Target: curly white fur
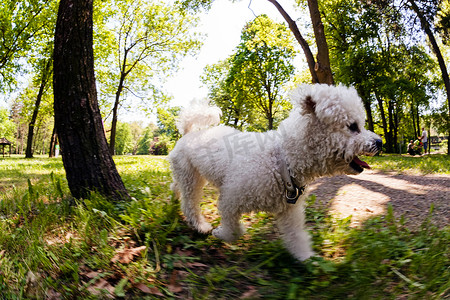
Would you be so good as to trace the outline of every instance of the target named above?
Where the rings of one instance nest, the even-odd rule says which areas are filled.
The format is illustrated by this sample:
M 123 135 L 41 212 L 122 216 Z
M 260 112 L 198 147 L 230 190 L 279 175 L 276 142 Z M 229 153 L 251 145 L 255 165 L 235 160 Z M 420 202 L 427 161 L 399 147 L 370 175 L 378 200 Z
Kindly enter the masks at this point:
M 222 114 L 221 110 L 217 107 L 212 107 L 208 105 L 208 102 L 201 100 L 196 100 L 191 102 L 191 105 L 187 108 L 186 108 L 181 112 L 177 122 L 177 127 L 180 133 L 183 135 L 191 131 L 199 130 L 218 125 L 220 122 L 220 118 Z
M 356 156 L 361 154 L 374 155 L 381 146 L 381 139 L 375 134 L 364 129 L 364 110 L 360 99 L 354 89 L 342 86 L 314 85 L 302 85 L 291 94 L 294 107 L 287 119 L 282 122 L 277 130 L 263 133 L 243 132 L 224 126 L 216 126 L 220 117 L 220 109 L 202 104 L 193 105 L 179 116 L 179 129 L 184 135 L 179 141 L 169 156 L 174 179 L 172 188 L 181 198 L 181 208 L 189 224 L 201 232 L 206 233 L 212 230 L 212 226 L 207 222 L 201 213 L 200 204 L 204 184 L 208 181 L 219 189 L 220 193 L 218 208 L 221 215 L 221 225 L 213 231 L 213 235 L 231 243 L 246 231 L 239 220 L 242 214 L 254 211 L 266 211 L 274 214 L 287 248 L 296 258 L 303 260 L 313 255 L 308 234 L 304 229 L 303 199 L 294 204 L 287 203 L 285 196 L 285 184 L 281 170 L 287 166 L 294 181 L 299 186 L 305 186 L 321 176 L 330 176 L 340 174 L 359 174 L 364 166 Z

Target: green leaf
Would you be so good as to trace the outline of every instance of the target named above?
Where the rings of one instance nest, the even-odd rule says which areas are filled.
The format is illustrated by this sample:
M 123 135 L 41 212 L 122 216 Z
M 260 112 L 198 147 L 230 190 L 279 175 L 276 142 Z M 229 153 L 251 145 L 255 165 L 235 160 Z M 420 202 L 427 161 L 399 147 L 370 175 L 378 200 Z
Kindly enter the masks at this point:
M 116 296 L 120 297 L 124 297 L 126 296 L 125 291 L 124 289 L 128 282 L 128 278 L 124 278 L 119 281 L 119 283 L 115 286 L 114 291 Z

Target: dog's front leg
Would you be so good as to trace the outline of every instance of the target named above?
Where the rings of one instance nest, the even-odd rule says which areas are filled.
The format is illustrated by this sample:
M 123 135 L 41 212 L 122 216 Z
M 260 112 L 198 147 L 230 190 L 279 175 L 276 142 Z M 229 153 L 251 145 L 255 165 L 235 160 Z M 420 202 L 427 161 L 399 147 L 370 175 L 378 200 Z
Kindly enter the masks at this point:
M 245 233 L 245 227 L 240 221 L 241 214 L 237 208 L 235 207 L 221 195 L 219 200 L 218 205 L 219 212 L 221 216 L 221 221 L 220 226 L 213 230 L 212 233 L 214 236 L 227 242 L 233 242 L 237 240 L 241 235 Z
M 297 204 L 292 204 L 288 206 L 288 208 L 277 216 L 277 223 L 282 235 L 283 240 L 286 247 L 294 257 L 302 261 L 314 255 L 314 253 L 311 248 L 311 238 L 304 228 L 305 218 L 303 201 L 298 201 Z

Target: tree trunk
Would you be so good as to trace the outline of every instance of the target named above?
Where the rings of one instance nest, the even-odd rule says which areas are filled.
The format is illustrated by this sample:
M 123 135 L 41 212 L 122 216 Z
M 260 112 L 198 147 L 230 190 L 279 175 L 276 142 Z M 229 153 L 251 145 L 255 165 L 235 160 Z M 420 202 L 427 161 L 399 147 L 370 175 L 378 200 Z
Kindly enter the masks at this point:
M 316 59 L 315 70 L 320 84 L 321 83 L 334 84 L 333 76 L 331 70 L 330 64 L 328 44 L 327 43 L 323 24 L 321 20 L 321 15 L 319 9 L 317 0 L 307 0 L 314 32 L 315 39 L 317 47 L 317 54 Z
M 54 100 L 55 124 L 61 148 L 63 161 L 70 190 L 73 196 L 77 198 L 88 198 L 92 190 L 98 192 L 111 200 L 129 199 L 127 191 L 118 173 L 108 148 L 97 100 L 94 71 L 93 42 L 93 0 L 80 1 L 72 0 L 61 0 L 60 2 L 55 33 L 54 60 Z
M 423 29 L 427 35 L 432 47 L 433 51 L 437 58 L 439 66 L 441 70 L 443 80 L 447 96 L 448 114 L 450 119 L 450 79 L 445 62 L 439 47 L 437 43 L 428 21 L 417 5 L 414 0 L 408 0 L 412 8 L 417 15 L 420 20 Z M 450 140 L 448 146 L 448 150 L 447 154 L 450 155 Z M 450 128 L 447 128 L 447 132 L 450 138 Z
M 419 109 L 419 105 L 417 104 L 415 108 L 416 118 L 417 133 L 416 138 L 422 135 L 422 131 L 420 125 L 420 120 Z
M 268 130 L 273 130 L 274 117 L 273 108 L 273 102 L 271 102 L 275 100 L 269 100 L 269 106 L 267 114 L 268 124 Z
M 398 148 L 398 129 L 399 125 L 398 112 L 398 108 L 396 107 L 394 107 L 394 116 L 393 114 L 394 119 L 393 136 L 393 144 L 395 152 L 396 153 L 401 153 L 401 149 Z
M 116 95 L 112 113 L 112 119 L 111 126 L 110 139 L 109 148 L 111 155 L 115 155 L 115 143 L 117 127 L 118 115 L 118 109 L 120 101 L 120 96 L 122 92 L 123 88 L 123 83 L 125 79 L 125 76 L 123 72 L 120 79 L 118 88 L 116 92 Z
M 393 132 L 393 128 L 395 127 L 394 122 L 394 108 L 392 100 L 388 100 L 388 128 L 386 139 L 387 144 L 386 147 L 386 151 L 389 153 L 394 153 L 395 151 L 394 147 Z
M 388 127 L 386 117 L 384 110 L 384 107 L 382 99 L 378 97 L 379 96 L 375 94 L 375 96 L 377 100 L 379 106 L 379 110 L 381 115 L 383 129 L 384 135 L 386 141 L 385 145 L 389 144 L 390 140 L 388 143 L 389 136 Z
M 371 109 L 371 104 L 370 100 L 364 99 L 363 98 L 363 103 L 366 111 L 366 115 L 368 124 L 368 129 L 373 132 L 374 130 L 374 126 L 373 117 Z
M 55 156 L 55 148 L 57 140 L 57 138 L 56 129 L 54 125 L 52 132 L 50 143 L 49 152 L 49 158 L 51 158 Z
M 275 0 L 267 0 L 274 5 L 286 21 L 291 31 L 293 32 L 294 36 L 297 40 L 302 48 L 306 58 L 308 65 L 312 78 L 312 83 L 321 83 L 315 69 L 316 67 L 316 63 L 314 57 L 308 44 L 301 34 L 297 26 L 295 21 L 291 18 L 279 3 Z
M 50 57 L 46 63 L 45 67 L 42 71 L 42 76 L 38 94 L 36 100 L 32 116 L 28 127 L 27 144 L 26 149 L 25 158 L 33 158 L 33 150 L 32 145 L 33 147 L 34 128 L 36 123 L 37 117 L 44 92 L 50 78 L 50 73 L 52 61 Z
M 414 110 L 414 101 L 412 101 L 411 104 L 411 111 L 412 123 L 414 132 L 414 136 L 417 136 L 418 134 L 416 130 L 416 114 Z
M 312 78 L 312 83 L 319 83 L 334 84 L 333 76 L 331 70 L 329 56 L 329 51 L 325 35 L 323 23 L 322 22 L 317 0 L 308 0 L 308 4 L 317 47 L 318 48 L 317 61 L 315 60 L 308 43 L 306 41 L 302 36 L 295 21 L 291 18 L 279 3 L 275 0 L 267 0 L 274 5 L 289 25 L 289 27 L 302 48 L 304 52 Z

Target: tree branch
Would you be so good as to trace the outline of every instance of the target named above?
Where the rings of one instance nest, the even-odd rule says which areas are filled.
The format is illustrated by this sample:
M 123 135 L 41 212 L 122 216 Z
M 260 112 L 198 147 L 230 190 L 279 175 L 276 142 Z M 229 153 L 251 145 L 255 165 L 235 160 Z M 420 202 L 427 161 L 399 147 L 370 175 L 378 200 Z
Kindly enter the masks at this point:
M 291 18 L 279 3 L 275 0 L 267 0 L 274 5 L 286 21 L 288 24 L 290 29 L 293 33 L 296 39 L 299 43 L 302 48 L 305 55 L 312 78 L 312 83 L 319 83 L 319 79 L 315 70 L 315 65 L 316 63 L 314 57 L 308 44 L 301 34 L 297 26 L 295 21 Z

